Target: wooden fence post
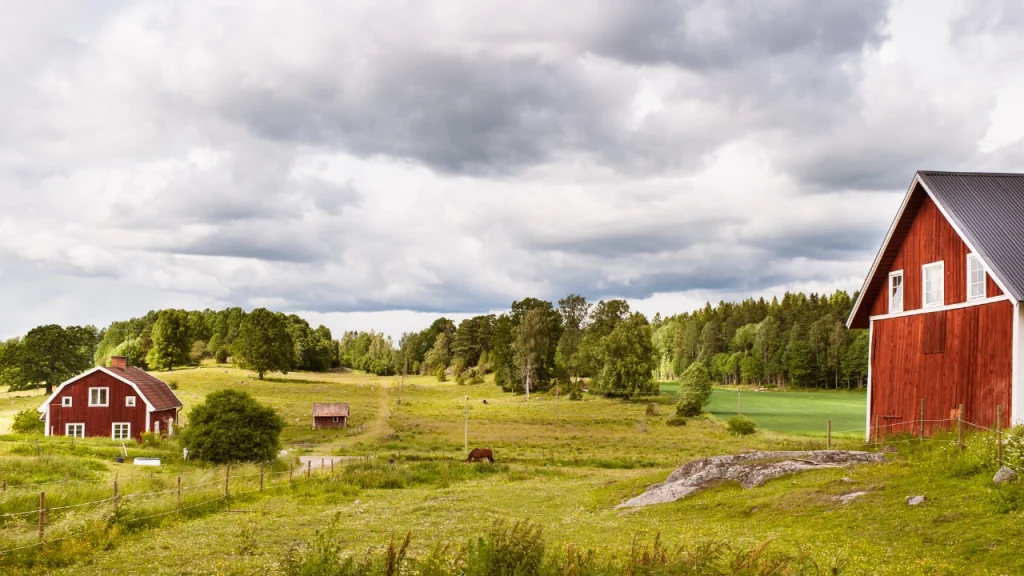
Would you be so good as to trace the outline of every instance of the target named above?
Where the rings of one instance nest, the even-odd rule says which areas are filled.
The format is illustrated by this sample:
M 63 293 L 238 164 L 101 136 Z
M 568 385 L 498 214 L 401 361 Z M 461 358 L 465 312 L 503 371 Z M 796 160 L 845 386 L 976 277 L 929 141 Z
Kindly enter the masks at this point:
M 294 466 L 291 462 L 289 465 L 289 483 L 290 485 L 293 481 L 293 472 Z
M 925 399 L 921 397 L 920 401 L 919 424 L 919 435 L 922 440 L 924 439 L 925 415 Z
M 180 514 L 182 510 L 181 495 L 181 473 L 177 477 L 177 503 L 178 513 Z
M 113 501 L 115 509 L 118 505 L 119 501 L 118 492 L 118 473 L 115 473 L 113 488 Z
M 1003 454 L 1002 441 L 1002 428 L 1001 405 L 997 405 L 996 410 L 996 425 L 995 425 L 997 440 L 997 463 L 1001 468 L 1003 464 L 1002 452 Z
M 828 420 L 827 425 L 827 439 L 826 448 L 830 450 L 831 448 L 831 437 L 832 427 L 831 420 Z
M 881 431 L 879 425 L 879 415 L 877 414 L 875 415 L 874 430 L 874 435 L 876 444 L 880 442 Z
M 334 473 L 334 459 L 333 456 L 330 465 L 330 472 L 333 477 Z
M 229 486 L 230 474 L 230 465 L 226 465 L 225 470 L 225 496 L 226 498 L 230 496 Z
M 959 406 L 957 417 L 958 435 L 958 443 L 961 448 L 965 447 L 964 446 L 964 434 L 963 419 L 964 405 L 962 402 Z
M 307 480 L 309 480 L 311 476 L 311 460 L 307 460 Z
M 261 462 L 260 467 L 260 481 L 259 490 L 261 493 L 264 489 L 264 464 L 265 463 Z
M 44 537 L 45 515 L 45 492 L 40 492 L 39 515 L 39 524 L 38 528 L 39 532 L 39 538 L 41 541 Z
M 325 471 L 326 469 L 326 462 L 325 458 L 322 458 L 321 461 L 321 467 L 322 471 Z
M 2 482 L 2 492 L 5 493 L 6 493 L 7 487 L 7 482 L 8 481 L 4 480 Z

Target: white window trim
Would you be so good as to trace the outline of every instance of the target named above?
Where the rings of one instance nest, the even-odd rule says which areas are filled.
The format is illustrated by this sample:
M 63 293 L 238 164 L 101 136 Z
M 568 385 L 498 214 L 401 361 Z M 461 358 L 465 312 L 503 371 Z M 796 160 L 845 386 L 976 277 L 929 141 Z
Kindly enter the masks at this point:
M 889 295 L 888 299 L 889 303 L 888 310 L 889 313 L 898 313 L 903 311 L 905 307 L 905 279 L 903 270 L 897 270 L 889 273 L 888 293 Z M 893 304 L 892 297 L 893 279 L 898 276 L 901 280 L 900 288 L 901 292 L 900 304 L 899 309 L 894 309 Z
M 136 405 L 136 397 L 134 396 L 126 396 L 125 400 L 126 404 L 125 402 L 126 407 L 135 407 Z
M 61 403 L 61 407 L 72 407 L 73 397 L 69 396 L 63 396 L 62 399 Z
M 77 427 L 81 426 L 81 436 L 76 435 L 75 437 L 79 437 L 84 438 L 85 436 L 85 423 L 65 423 L 65 436 L 71 436 L 70 432 L 70 428 L 73 426 Z
M 987 298 L 987 271 L 980 257 L 975 253 L 968 253 L 966 261 L 966 275 L 967 301 L 981 300 Z M 982 269 L 982 275 L 981 294 L 972 296 L 971 291 L 972 282 L 971 273 L 971 264 L 972 260 L 976 261 Z
M 338 423 L 338 417 L 332 417 L 332 422 L 336 423 L 337 421 Z
M 108 407 L 110 398 L 109 393 L 109 387 L 90 387 L 88 390 L 88 407 Z M 103 403 L 93 403 L 93 390 L 104 390 L 104 399 L 107 400 Z
M 923 265 L 922 268 L 921 284 L 922 290 L 922 308 L 937 308 L 944 305 L 944 260 Z M 940 272 L 939 276 L 941 285 L 940 285 L 938 302 L 930 304 L 927 303 L 927 287 L 926 276 L 928 269 L 938 268 Z
M 132 438 L 131 433 L 131 422 L 113 422 L 112 425 L 111 437 L 113 440 L 130 439 Z M 123 438 L 118 438 L 116 435 L 116 428 L 120 425 L 127 426 L 127 435 Z

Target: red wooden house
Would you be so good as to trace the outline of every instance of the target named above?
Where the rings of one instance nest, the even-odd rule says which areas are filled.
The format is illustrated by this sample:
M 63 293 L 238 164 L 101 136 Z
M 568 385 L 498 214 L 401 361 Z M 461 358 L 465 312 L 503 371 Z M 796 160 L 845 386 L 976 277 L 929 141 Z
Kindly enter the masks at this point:
M 1024 174 L 961 173 L 918 171 L 869 273 L 846 325 L 870 330 L 867 433 L 918 432 L 922 420 L 925 432 L 930 434 L 935 427 L 950 428 L 949 420 L 963 405 L 963 420 L 991 428 L 996 422 L 997 406 L 1004 426 L 1024 420 L 1024 373 L 1021 366 L 1021 329 L 1024 295 Z
M 59 385 L 38 410 L 43 414 L 46 435 L 86 437 L 105 437 L 115 439 L 140 439 L 142 433 L 150 431 L 163 434 L 171 434 L 177 421 L 177 412 L 183 405 L 167 384 L 138 368 L 128 366 L 125 357 L 111 357 L 111 367 L 96 367 Z
M 340 427 L 343 428 L 347 426 L 347 419 L 349 415 L 349 405 L 346 403 L 315 403 L 312 405 L 313 427 L 315 429 Z

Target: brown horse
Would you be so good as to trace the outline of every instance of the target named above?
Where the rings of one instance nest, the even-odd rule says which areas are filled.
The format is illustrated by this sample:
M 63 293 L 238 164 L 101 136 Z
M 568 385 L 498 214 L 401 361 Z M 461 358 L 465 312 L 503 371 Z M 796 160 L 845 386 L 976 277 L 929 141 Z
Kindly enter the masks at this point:
M 493 453 L 491 449 L 483 448 L 475 448 L 470 452 L 466 462 L 477 462 L 485 459 L 492 463 L 494 462 Z

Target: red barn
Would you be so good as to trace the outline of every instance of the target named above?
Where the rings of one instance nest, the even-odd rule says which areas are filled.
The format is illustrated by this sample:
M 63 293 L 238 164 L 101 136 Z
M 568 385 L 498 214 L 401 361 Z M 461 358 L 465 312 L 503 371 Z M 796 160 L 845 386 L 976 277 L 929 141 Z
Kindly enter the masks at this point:
M 349 415 L 349 405 L 346 403 L 314 403 L 312 407 L 313 425 L 314 429 L 341 427 L 343 428 L 347 426 L 347 419 Z
M 917 432 L 923 402 L 926 434 L 936 425 L 947 429 L 951 424 L 940 422 L 964 405 L 963 420 L 991 427 L 996 421 L 997 407 L 1001 408 L 1003 426 L 1024 421 L 1024 374 L 1021 367 L 1021 328 L 1024 294 L 1024 174 L 961 173 L 918 171 L 878 253 L 846 325 L 870 330 L 867 415 L 868 436 L 877 425 L 884 432 Z
M 38 409 L 43 415 L 46 435 L 86 437 L 105 437 L 115 439 L 140 439 L 142 433 L 150 431 L 165 434 L 171 434 L 182 404 L 167 384 L 138 368 L 128 366 L 125 357 L 111 357 L 111 367 L 96 367 L 61 384 Z

